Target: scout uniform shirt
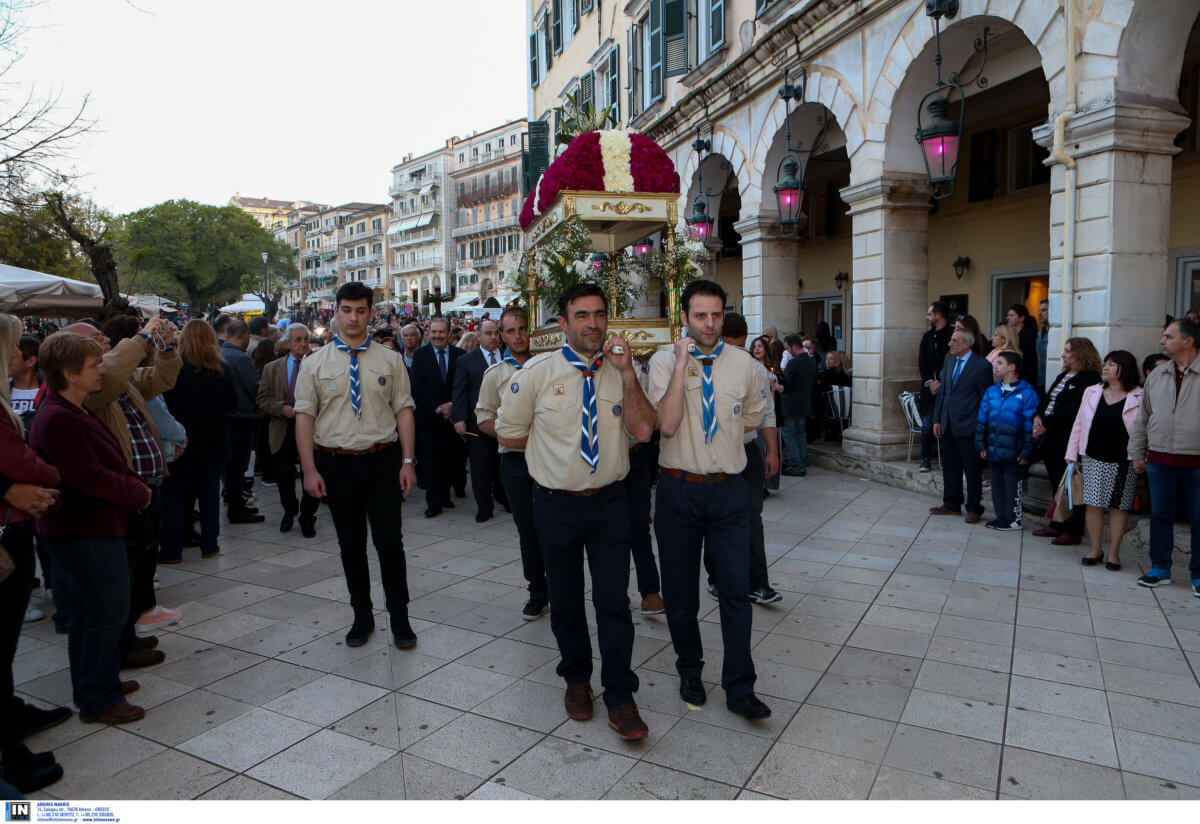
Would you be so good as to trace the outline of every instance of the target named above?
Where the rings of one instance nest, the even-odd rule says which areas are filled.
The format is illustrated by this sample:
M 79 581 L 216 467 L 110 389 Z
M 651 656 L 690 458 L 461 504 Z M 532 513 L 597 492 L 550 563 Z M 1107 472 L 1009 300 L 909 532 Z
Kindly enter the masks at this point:
M 396 416 L 404 407 L 413 408 L 408 372 L 398 352 L 374 342 L 358 353 L 362 419 L 353 412 L 350 388 L 350 355 L 330 343 L 304 359 L 295 387 L 295 412 L 314 417 L 314 441 L 317 446 L 363 451 L 377 444 L 395 442 L 398 438 Z
M 606 486 L 624 478 L 629 470 L 629 451 L 624 424 L 622 376 L 617 368 L 605 361 L 594 377 L 598 418 L 597 425 L 599 458 L 595 474 L 581 456 L 584 379 L 582 371 L 567 361 L 562 351 L 558 350 L 531 358 L 520 371 L 515 372 L 503 394 L 495 426 L 499 437 L 516 440 L 527 437 L 526 458 L 529 472 L 534 481 L 548 489 L 582 491 Z
M 745 427 L 759 428 L 769 403 L 769 392 L 756 369 L 757 363 L 745 350 L 726 345 L 711 365 L 718 430 L 712 442 L 705 444 L 702 417 L 702 366 L 697 348 L 695 356 L 690 355 L 684 374 L 685 406 L 679 427 L 673 436 L 661 438 L 659 463 L 663 467 L 699 474 L 727 473 L 736 474 L 742 472 L 746 464 L 744 441 Z M 667 390 L 675 365 L 676 356 L 673 349 L 663 349 L 652 355 L 649 366 L 649 400 L 657 409 Z
M 475 411 L 478 423 L 496 420 L 500 408 L 502 399 L 510 384 L 512 376 L 518 372 L 518 368 L 505 361 L 501 361 L 486 370 L 483 376 Z M 506 447 L 500 444 L 498 453 L 523 452 L 524 450 Z

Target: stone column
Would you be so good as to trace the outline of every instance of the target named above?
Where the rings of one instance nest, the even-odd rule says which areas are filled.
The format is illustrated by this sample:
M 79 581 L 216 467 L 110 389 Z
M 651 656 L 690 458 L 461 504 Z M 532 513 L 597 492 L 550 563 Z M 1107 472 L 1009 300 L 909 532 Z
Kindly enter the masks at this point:
M 905 173 L 888 173 L 883 176 L 841 189 L 842 200 L 850 205 L 853 237 L 852 304 L 851 328 L 854 354 L 852 426 L 844 432 L 843 449 L 847 454 L 884 461 L 904 458 L 907 450 L 908 426 L 897 397 L 903 390 L 919 388 L 918 351 L 928 304 L 928 238 L 929 188 L 924 176 Z
M 1189 122 L 1183 114 L 1140 102 L 1118 102 L 1073 116 L 1067 126 L 1065 144 L 1076 163 L 1076 207 L 1074 281 L 1071 330 L 1064 330 L 1064 249 L 1066 234 L 1066 169 L 1060 163 L 1053 164 L 1050 239 L 1050 331 L 1047 371 L 1051 378 L 1061 370 L 1060 354 L 1066 336 L 1081 336 L 1091 338 L 1102 356 L 1112 349 L 1127 349 L 1139 359 L 1157 349 L 1165 314 L 1173 308 L 1176 284 L 1174 272 L 1169 271 L 1168 246 L 1173 155 L 1179 151 L 1173 139 Z M 1053 143 L 1052 128 L 1047 125 L 1034 131 L 1038 142 L 1049 149 Z
M 734 225 L 741 236 L 743 292 L 743 311 L 752 338 L 769 326 L 775 327 L 781 337 L 798 331 L 798 246 L 796 240 L 781 237 L 779 220 L 768 213 L 743 220 Z

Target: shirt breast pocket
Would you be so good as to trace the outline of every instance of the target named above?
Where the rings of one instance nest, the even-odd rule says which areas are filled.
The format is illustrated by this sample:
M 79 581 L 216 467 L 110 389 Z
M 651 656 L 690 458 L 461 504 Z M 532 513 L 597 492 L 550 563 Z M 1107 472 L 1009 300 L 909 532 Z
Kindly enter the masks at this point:
M 348 370 L 343 370 L 333 365 L 321 366 L 316 376 L 318 395 L 325 402 L 341 396 L 346 393 L 349 383 Z
M 746 388 L 743 384 L 739 386 L 723 386 L 717 389 L 716 394 L 718 406 L 718 419 L 741 423 L 743 413 L 743 407 L 746 396 Z

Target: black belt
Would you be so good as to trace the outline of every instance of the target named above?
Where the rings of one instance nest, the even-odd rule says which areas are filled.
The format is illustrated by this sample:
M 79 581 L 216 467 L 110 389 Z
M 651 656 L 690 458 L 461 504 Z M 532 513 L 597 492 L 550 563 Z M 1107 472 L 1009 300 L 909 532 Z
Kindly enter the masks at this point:
M 378 443 L 363 450 L 352 450 L 341 448 L 327 447 L 316 444 L 315 449 L 328 454 L 347 455 L 364 455 L 378 452 L 396 445 L 397 442 L 393 441 L 392 442 Z
M 566 495 L 576 497 L 589 497 L 611 490 L 616 483 L 597 488 L 584 490 L 573 490 L 555 489 L 544 487 L 538 485 L 538 488 L 549 493 Z

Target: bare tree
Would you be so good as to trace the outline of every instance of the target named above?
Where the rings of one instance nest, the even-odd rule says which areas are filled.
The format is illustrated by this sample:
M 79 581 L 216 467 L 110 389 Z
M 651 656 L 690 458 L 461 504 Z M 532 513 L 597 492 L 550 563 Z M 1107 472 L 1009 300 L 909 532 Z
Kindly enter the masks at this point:
M 104 304 L 99 320 L 115 315 L 132 313 L 130 306 L 119 290 L 117 267 L 114 250 L 117 234 L 112 217 L 88 202 L 67 196 L 60 192 L 45 193 L 46 207 L 58 227 L 87 257 L 91 273 L 100 287 L 104 298 Z
M 44 188 L 58 188 L 69 184 L 75 176 L 65 170 L 74 141 L 94 128 L 95 123 L 86 116 L 89 100 L 86 94 L 77 105 L 66 103 L 61 88 L 45 94 L 31 86 L 22 87 L 4 80 L 24 55 L 20 43 L 27 29 L 21 20 L 22 13 L 37 4 L 37 0 L 0 0 L 0 205 L 11 206 L 28 199 L 30 194 Z

